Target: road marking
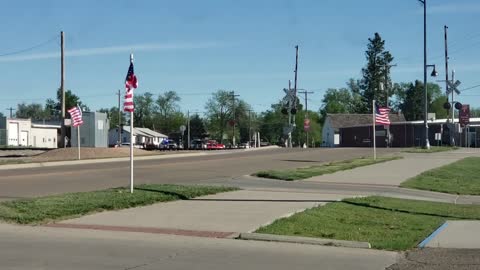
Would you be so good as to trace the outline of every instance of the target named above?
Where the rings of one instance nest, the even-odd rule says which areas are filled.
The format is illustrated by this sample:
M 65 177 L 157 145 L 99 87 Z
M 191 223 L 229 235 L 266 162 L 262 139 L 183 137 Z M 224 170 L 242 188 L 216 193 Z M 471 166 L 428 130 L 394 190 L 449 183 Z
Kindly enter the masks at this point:
M 423 248 L 438 234 L 446 228 L 447 224 L 447 222 L 445 222 L 431 234 L 418 245 L 418 247 Z

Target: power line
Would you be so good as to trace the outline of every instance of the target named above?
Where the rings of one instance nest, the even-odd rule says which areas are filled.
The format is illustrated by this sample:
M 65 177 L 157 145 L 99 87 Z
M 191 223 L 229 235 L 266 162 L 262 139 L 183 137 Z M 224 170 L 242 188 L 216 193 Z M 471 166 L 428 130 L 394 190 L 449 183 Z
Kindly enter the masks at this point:
M 28 48 L 22 49 L 16 51 L 0 54 L 0 57 L 9 56 L 19 54 L 30 51 L 43 46 L 57 39 L 58 39 L 58 35 L 56 35 L 53 37 L 46 41 Z
M 479 87 L 480 87 L 480 83 L 479 85 L 477 85 L 470 87 L 460 90 L 462 92 L 473 89 Z

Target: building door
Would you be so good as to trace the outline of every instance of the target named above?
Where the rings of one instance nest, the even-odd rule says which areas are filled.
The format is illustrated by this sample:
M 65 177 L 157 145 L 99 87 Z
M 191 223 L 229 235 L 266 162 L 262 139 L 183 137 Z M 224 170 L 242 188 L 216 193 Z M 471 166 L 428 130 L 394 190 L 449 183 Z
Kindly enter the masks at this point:
M 19 145 L 23 146 L 27 146 L 29 145 L 28 136 L 29 135 L 28 131 L 21 131 L 20 134 L 20 140 Z
M 9 123 L 8 130 L 8 145 L 14 146 L 18 146 L 19 145 L 18 138 L 18 128 L 19 124 L 17 123 Z

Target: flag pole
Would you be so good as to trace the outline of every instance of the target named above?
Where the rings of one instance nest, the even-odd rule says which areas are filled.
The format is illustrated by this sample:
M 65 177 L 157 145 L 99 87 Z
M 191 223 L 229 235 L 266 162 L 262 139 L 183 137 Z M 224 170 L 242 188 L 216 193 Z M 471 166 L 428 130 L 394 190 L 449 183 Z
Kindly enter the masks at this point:
M 375 100 L 373 100 L 372 105 L 372 110 L 373 126 L 373 148 L 374 156 L 374 160 L 376 160 L 376 142 L 375 119 Z
M 78 144 L 77 142 L 78 146 L 78 160 L 82 159 L 81 158 L 80 153 L 80 140 L 81 142 L 80 137 L 80 126 L 77 126 L 77 136 Z
M 131 111 L 130 114 L 130 193 L 133 193 L 133 187 L 134 183 L 133 174 L 133 143 L 134 138 L 133 133 L 133 117 L 133 111 Z M 133 54 L 130 54 L 130 63 L 133 63 Z

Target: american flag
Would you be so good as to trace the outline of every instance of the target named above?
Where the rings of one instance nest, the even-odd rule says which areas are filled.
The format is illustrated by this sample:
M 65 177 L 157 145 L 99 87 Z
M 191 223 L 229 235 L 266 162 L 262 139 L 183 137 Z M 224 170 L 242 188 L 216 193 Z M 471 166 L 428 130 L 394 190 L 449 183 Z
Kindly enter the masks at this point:
M 381 107 L 379 108 L 375 103 L 375 123 L 378 124 L 386 125 L 390 125 L 389 115 L 390 109 L 391 108 L 385 107 Z
M 82 112 L 80 108 L 77 106 L 68 110 L 69 114 L 71 115 L 72 125 L 74 127 L 76 127 L 83 124 L 82 116 Z
M 134 89 L 138 87 L 138 82 L 136 77 L 134 73 L 134 69 L 133 62 L 131 62 L 129 67 L 125 81 L 126 95 L 125 93 L 124 110 L 126 112 L 133 112 L 134 110 L 133 93 L 133 89 Z

